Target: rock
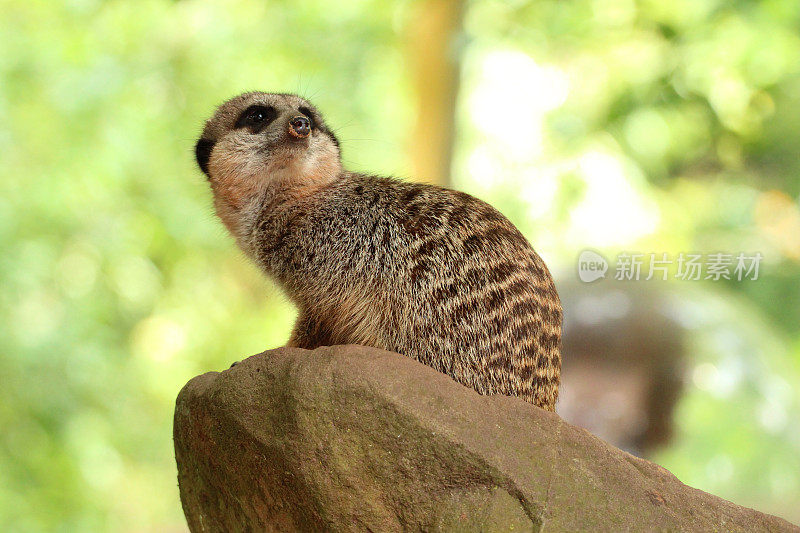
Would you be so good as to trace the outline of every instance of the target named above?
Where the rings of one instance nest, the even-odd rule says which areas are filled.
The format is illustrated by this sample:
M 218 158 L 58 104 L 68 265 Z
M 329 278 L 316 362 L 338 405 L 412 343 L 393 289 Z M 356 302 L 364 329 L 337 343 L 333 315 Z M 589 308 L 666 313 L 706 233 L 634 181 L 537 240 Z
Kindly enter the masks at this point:
M 177 397 L 174 431 L 180 495 L 191 531 L 510 531 L 569 530 L 800 531 L 784 520 L 739 506 L 683 484 L 665 469 L 616 449 L 589 433 L 519 399 L 500 396 L 482 396 L 426 366 L 398 354 L 357 346 L 334 346 L 311 351 L 284 347 L 258 354 L 221 373 L 211 372 L 192 379 Z

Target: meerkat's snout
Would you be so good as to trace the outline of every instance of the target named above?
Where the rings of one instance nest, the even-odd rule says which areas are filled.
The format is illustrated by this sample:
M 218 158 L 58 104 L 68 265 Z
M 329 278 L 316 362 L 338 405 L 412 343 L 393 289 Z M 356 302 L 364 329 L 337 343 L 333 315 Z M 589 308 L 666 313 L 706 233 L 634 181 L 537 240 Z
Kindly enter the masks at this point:
M 309 136 L 311 132 L 311 122 L 306 116 L 300 115 L 292 118 L 289 122 L 289 133 L 294 136 L 300 138 L 304 138 Z

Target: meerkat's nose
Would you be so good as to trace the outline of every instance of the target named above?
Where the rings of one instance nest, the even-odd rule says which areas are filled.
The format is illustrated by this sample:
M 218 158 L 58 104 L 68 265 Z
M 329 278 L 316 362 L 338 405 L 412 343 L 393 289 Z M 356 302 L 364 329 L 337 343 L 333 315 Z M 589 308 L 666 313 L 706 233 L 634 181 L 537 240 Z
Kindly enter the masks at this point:
M 310 121 L 307 117 L 303 116 L 296 116 L 289 121 L 289 132 L 294 136 L 299 138 L 303 138 L 308 137 L 311 131 L 311 125 Z

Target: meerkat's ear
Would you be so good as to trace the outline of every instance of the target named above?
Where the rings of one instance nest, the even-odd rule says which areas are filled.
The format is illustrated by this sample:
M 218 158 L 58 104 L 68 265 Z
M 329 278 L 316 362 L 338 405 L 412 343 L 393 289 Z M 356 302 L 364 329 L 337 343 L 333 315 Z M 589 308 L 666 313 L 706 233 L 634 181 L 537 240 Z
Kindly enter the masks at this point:
M 209 161 L 215 142 L 212 140 L 202 138 L 196 143 L 195 152 L 196 159 L 200 168 L 205 175 L 209 178 L 208 165 Z
M 325 131 L 327 134 L 331 139 L 338 149 L 340 149 L 340 144 L 338 139 L 332 131 L 326 127 Z

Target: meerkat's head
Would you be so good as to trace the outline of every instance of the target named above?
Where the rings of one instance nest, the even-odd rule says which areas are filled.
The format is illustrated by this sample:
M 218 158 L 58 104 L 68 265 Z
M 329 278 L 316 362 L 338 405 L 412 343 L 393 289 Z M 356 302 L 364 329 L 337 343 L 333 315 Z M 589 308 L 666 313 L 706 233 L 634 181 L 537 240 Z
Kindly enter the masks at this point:
M 197 163 L 210 181 L 217 213 L 230 230 L 236 234 L 241 220 L 270 186 L 279 187 L 302 195 L 304 191 L 330 182 L 342 172 L 338 140 L 326 126 L 320 114 L 310 102 L 295 95 L 251 92 L 235 97 L 222 104 L 207 122 L 195 149 Z

